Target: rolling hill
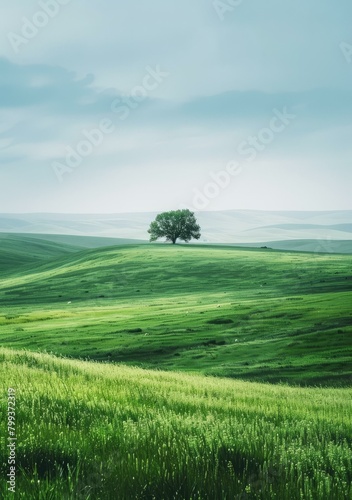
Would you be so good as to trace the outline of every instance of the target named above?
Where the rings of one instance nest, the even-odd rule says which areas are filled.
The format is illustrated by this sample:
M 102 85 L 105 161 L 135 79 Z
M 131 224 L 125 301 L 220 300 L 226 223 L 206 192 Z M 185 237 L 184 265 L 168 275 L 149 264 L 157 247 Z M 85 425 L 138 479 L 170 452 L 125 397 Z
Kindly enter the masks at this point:
M 0 341 L 3 346 L 51 351 L 58 354 L 104 361 L 117 361 L 148 368 L 193 371 L 214 375 L 273 382 L 286 381 L 295 384 L 345 384 L 351 381 L 352 285 L 352 269 L 350 256 L 282 252 L 262 249 L 244 249 L 195 245 L 124 245 L 112 247 L 65 252 L 52 260 L 42 261 L 22 270 L 15 263 L 0 280 Z M 20 241 L 16 239 L 13 245 L 16 251 Z M 58 253 L 63 251 L 59 244 Z
M 72 249 L 72 251 L 77 251 L 81 249 L 97 248 L 101 247 L 134 244 L 140 244 L 147 243 L 146 241 L 123 238 L 102 237 L 96 236 L 71 235 L 59 234 L 13 233 L 0 233 L 0 244 L 3 239 L 15 238 L 24 241 L 26 237 L 28 241 L 39 240 L 45 240 L 47 243 L 51 242 L 58 245 L 53 247 L 59 249 L 61 244 L 62 248 Z
M 0 435 L 4 438 L 15 425 L 16 440 L 16 496 L 20 499 L 151 499 L 168 498 L 216 500 L 246 498 L 288 500 L 312 499 L 343 500 L 351 497 L 351 489 L 352 273 L 351 256 L 205 245 L 120 244 L 106 247 L 107 239 L 81 236 L 38 237 L 14 234 L 0 237 L 0 354 L 1 408 Z M 6 478 L 9 452 L 6 446 L 0 448 L 0 473 Z M 0 482 L 0 498 L 13 499 L 5 481 Z
M 21 235 L 0 233 L 0 276 L 3 276 L 7 271 L 18 270 L 26 267 L 30 267 L 38 265 L 43 262 L 50 261 L 77 251 L 81 248 L 69 243 L 57 243 L 35 237 L 31 235 Z
M 272 241 L 266 241 L 258 243 L 241 243 L 233 244 L 233 246 L 248 248 L 261 248 L 265 246 L 272 249 L 278 250 L 282 250 L 317 253 L 329 253 L 352 254 L 352 240 L 321 240 L 299 239 L 292 239 L 294 240 Z
M 301 242 L 295 247 L 294 240 L 310 240 L 314 248 L 318 247 L 327 252 L 343 252 L 352 253 L 352 233 L 351 229 L 352 211 L 300 212 L 273 212 L 242 210 L 237 211 L 199 212 L 196 215 L 202 229 L 202 237 L 200 243 L 221 244 L 254 244 L 258 246 L 270 244 L 275 248 L 286 249 L 288 240 L 290 249 L 297 250 L 302 249 Z M 0 232 L 30 234 L 46 234 L 88 236 L 125 239 L 127 243 L 131 240 L 139 240 L 146 241 L 148 237 L 147 230 L 151 221 L 155 218 L 156 213 L 95 214 L 0 214 Z

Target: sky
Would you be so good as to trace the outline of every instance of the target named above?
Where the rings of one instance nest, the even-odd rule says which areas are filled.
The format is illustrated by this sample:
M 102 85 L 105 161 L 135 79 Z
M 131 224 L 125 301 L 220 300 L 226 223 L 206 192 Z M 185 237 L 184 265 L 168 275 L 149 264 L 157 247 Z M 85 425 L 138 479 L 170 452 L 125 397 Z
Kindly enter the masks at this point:
M 53 213 L 110 213 L 172 210 L 182 208 L 194 210 L 352 210 L 352 122 L 352 5 L 350 0 L 297 0 L 293 2 L 250 0 L 128 0 L 44 0 L 30 1 L 12 0 L 0 9 L 0 213 L 48 212 Z

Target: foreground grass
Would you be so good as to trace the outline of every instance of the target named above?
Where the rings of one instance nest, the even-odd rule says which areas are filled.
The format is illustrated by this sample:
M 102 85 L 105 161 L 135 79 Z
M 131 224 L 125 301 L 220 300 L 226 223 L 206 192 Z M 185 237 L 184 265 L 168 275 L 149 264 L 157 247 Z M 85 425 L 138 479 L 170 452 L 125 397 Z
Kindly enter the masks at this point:
M 60 499 L 147 499 L 224 500 L 228 499 L 331 500 L 350 499 L 352 494 L 352 389 L 293 388 L 191 375 L 143 370 L 137 368 L 54 358 L 50 355 L 0 349 L 0 378 L 2 385 L 2 414 L 7 415 L 5 398 L 8 386 L 16 389 L 17 475 L 17 499 L 55 500 Z M 3 417 L 0 424 L 1 444 L 1 478 L 7 474 L 6 423 Z M 3 479 L 0 488 L 0 498 L 12 498 Z
M 350 256 L 250 250 L 222 247 L 143 245 L 80 251 L 24 268 L 10 260 L 0 283 L 0 341 L 3 346 L 51 352 L 77 358 L 122 362 L 147 368 L 159 368 L 260 381 L 281 382 L 313 386 L 319 384 L 334 386 L 350 384 L 352 375 L 351 357 L 352 353 L 352 265 Z M 12 254 L 22 256 L 22 248 L 18 238 Z M 44 258 L 47 251 L 40 240 L 39 244 Z

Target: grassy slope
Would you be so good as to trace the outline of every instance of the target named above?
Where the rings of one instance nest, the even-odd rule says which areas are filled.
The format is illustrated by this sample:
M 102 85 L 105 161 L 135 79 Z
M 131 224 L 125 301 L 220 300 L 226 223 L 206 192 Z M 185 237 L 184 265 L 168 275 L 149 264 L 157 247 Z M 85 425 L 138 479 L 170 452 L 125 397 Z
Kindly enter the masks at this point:
M 292 253 L 260 250 L 241 250 L 227 247 L 150 245 L 146 246 L 113 247 L 79 252 L 36 267 L 30 273 L 14 269 L 14 274 L 0 281 L 0 342 L 5 346 L 35 350 L 46 350 L 65 355 L 101 360 L 120 361 L 146 367 L 195 371 L 207 374 L 276 382 L 281 381 L 306 384 L 343 384 L 351 382 L 352 284 L 352 264 L 349 256 Z
M 252 499 L 289 500 L 344 500 L 352 497 L 352 468 L 352 389 L 294 388 L 155 371 L 145 371 L 134 368 L 56 359 L 51 356 L 0 349 L 0 373 L 1 389 L 5 395 L 9 386 L 16 390 L 16 430 L 18 438 L 16 452 L 17 488 L 16 499 L 25 500 L 129 499 L 232 500 Z M 0 447 L 1 478 L 5 478 L 8 468 L 5 464 L 8 454 L 5 446 Z M 7 433 L 5 418 L 0 420 L 0 434 L 3 446 Z M 5 500 L 15 497 L 7 493 L 4 479 L 0 485 L 0 496 Z M 6 412 L 4 397 L 0 404 Z
M 39 234 L 31 233 L 30 235 L 21 233 L 7 233 L 7 236 L 14 236 L 18 238 L 33 238 L 37 240 L 44 240 L 55 243 L 72 246 L 76 248 L 95 248 L 120 245 L 137 244 L 147 243 L 147 241 L 124 238 L 103 237 L 93 236 L 84 236 L 60 234 Z M 1 238 L 4 233 L 0 233 L 0 240 Z
M 29 269 L 46 261 L 50 261 L 63 256 L 78 251 L 77 247 L 71 243 L 56 243 L 48 241 L 42 241 L 32 236 L 20 235 L 13 235 L 4 233 L 0 233 L 0 277 L 7 273 L 17 271 L 23 268 Z
M 234 245 L 234 246 L 247 247 L 255 247 L 259 248 L 265 246 L 279 250 L 313 252 L 333 253 L 348 254 L 352 254 L 352 240 L 331 240 L 323 239 L 319 240 L 303 239 L 291 239 L 293 240 L 274 241 L 270 241 L 254 243 L 246 243 Z

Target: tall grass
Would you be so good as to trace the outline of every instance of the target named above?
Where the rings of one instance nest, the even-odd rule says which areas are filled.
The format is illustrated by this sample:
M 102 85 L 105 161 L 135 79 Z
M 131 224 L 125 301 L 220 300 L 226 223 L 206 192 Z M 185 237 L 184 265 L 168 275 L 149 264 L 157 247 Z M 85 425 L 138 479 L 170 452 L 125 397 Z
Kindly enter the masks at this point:
M 352 495 L 352 389 L 296 388 L 156 371 L 55 358 L 50 355 L 0 349 L 0 378 L 5 396 L 8 387 L 15 387 L 17 394 L 17 486 L 16 499 L 156 499 L 210 499 L 263 499 L 294 500 L 349 499 Z M 4 478 L 7 472 L 6 423 L 5 417 L 1 419 L 1 499 L 13 498 L 13 494 L 8 494 Z M 7 410 L 3 397 L 2 406 Z

